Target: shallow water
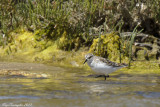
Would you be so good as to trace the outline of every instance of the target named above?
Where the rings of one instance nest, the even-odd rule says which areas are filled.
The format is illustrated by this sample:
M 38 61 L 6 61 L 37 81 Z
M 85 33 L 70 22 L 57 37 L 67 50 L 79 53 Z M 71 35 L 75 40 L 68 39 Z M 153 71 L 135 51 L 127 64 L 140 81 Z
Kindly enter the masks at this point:
M 86 71 L 82 69 L 69 68 L 65 68 L 43 65 L 44 64 L 21 63 L 8 63 L 0 62 L 0 69 L 5 69 L 24 70 L 28 72 L 39 73 L 44 73 L 51 76 L 44 78 L 34 78 L 19 76 L 15 76 L 0 75 L 0 107 L 24 106 L 29 107 L 86 107 L 160 107 L 160 76 L 156 75 L 133 75 L 123 74 L 117 71 L 104 81 L 104 78 L 94 78 L 93 76 L 89 76 L 94 72 L 90 71 Z

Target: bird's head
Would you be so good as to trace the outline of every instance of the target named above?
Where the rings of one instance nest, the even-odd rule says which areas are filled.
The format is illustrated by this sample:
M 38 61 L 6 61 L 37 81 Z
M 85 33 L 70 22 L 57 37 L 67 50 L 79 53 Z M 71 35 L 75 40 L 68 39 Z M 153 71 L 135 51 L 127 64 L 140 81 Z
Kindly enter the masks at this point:
M 91 54 L 93 53 L 89 53 L 85 55 L 85 60 L 83 64 L 84 64 L 95 55 Z

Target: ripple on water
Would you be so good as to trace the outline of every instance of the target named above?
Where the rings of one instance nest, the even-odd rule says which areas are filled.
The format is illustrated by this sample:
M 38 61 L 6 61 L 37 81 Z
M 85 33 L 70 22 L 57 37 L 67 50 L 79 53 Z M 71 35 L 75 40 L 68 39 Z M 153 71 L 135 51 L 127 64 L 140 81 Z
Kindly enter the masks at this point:
M 39 97 L 35 96 L 29 96 L 23 95 L 20 95 L 16 96 L 0 96 L 0 100 L 9 99 L 22 99 L 24 98 L 27 99 L 25 98 L 30 99 L 39 99 Z
M 139 91 L 135 92 L 136 94 L 142 96 L 146 98 L 160 98 L 160 92 L 148 92 Z

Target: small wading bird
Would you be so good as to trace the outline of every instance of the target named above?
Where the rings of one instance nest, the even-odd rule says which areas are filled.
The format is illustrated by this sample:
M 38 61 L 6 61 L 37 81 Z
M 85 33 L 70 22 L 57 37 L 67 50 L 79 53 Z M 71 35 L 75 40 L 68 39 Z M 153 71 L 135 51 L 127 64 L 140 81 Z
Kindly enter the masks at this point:
M 98 56 L 94 56 L 94 55 L 90 53 L 85 55 L 85 60 L 84 65 L 87 61 L 87 63 L 91 68 L 91 69 L 97 73 L 98 73 L 104 76 L 106 81 L 106 77 L 109 77 L 108 73 L 109 74 L 121 68 L 129 66 L 123 63 L 116 63 L 104 58 Z

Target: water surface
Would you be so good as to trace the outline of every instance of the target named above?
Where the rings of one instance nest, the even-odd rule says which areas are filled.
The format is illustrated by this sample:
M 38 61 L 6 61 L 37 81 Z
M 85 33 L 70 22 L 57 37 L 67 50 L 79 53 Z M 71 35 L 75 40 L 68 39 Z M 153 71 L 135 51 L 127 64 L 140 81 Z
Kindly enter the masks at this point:
M 94 76 L 88 76 L 94 73 L 91 71 L 86 71 L 82 69 L 70 68 L 65 68 L 43 65 L 44 64 L 21 63 L 13 63 L 15 62 L 10 63 L 0 62 L 0 68 L 2 69 L 19 70 L 23 70 L 27 72 L 38 73 L 50 75 L 44 78 L 30 77 L 12 75 L 0 75 L 0 107 L 7 106 L 9 107 L 15 105 L 20 106 L 25 105 L 29 107 L 88 107 L 145 107 L 160 107 L 160 75 L 135 75 L 123 74 L 118 71 L 113 74 L 105 81 L 104 78 L 94 78 Z

